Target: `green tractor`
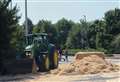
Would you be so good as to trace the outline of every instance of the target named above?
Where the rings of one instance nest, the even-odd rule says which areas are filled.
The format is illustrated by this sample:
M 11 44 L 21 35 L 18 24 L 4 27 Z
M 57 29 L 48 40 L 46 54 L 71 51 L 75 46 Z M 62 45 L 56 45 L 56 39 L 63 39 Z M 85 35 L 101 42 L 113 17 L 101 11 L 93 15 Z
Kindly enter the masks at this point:
M 27 35 L 29 42 L 28 40 L 29 44 L 28 42 L 29 45 L 25 48 L 25 51 L 26 55 L 33 59 L 38 69 L 38 71 L 49 71 L 50 69 L 54 69 L 58 67 L 58 53 L 56 48 L 54 44 L 49 43 L 48 36 L 46 33 L 38 33 L 34 34 L 31 34 Z

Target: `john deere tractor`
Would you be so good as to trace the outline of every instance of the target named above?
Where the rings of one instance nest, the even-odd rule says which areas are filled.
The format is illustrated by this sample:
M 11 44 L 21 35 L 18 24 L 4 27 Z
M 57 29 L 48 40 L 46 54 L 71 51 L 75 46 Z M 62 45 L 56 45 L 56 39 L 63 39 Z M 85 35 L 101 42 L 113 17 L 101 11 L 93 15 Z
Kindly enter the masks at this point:
M 29 45 L 25 48 L 26 55 L 34 59 L 35 63 L 39 69 L 39 71 L 47 71 L 51 69 L 54 69 L 58 67 L 58 53 L 54 44 L 49 43 L 48 36 L 47 34 L 43 33 L 38 33 L 36 34 L 31 34 L 27 35 L 29 41 Z

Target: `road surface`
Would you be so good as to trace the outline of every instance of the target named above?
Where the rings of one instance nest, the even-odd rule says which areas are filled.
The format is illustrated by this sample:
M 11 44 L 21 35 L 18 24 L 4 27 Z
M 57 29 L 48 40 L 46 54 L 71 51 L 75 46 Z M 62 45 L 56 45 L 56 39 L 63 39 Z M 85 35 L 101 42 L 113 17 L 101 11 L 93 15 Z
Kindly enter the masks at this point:
M 105 73 L 94 74 L 90 75 L 92 74 L 86 75 L 65 75 L 57 76 L 52 74 L 46 73 L 30 74 L 14 75 L 4 76 L 0 76 L 0 82 L 120 82 L 120 70 L 119 72 Z M 120 59 L 105 59 L 108 61 L 112 63 L 120 65 Z M 73 59 L 73 57 L 69 57 L 69 62 L 63 61 L 59 63 L 62 64 L 63 64 L 71 62 Z

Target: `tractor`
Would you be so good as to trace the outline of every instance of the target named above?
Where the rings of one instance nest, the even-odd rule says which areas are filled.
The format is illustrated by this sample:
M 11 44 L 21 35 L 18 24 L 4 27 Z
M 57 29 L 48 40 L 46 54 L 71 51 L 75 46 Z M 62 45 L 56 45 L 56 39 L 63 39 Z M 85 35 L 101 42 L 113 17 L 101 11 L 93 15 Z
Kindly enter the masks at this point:
M 7 61 L 9 60 L 4 60 L 4 63 L 0 64 L 2 65 L 0 71 L 0 75 L 3 74 L 1 75 L 6 74 L 16 74 L 23 73 L 21 74 L 28 73 L 32 73 L 30 72 L 34 73 L 38 71 L 43 72 L 50 71 L 48 70 L 54 69 L 58 67 L 58 52 L 54 44 L 51 44 L 49 41 L 49 36 L 45 33 L 37 33 L 33 34 L 29 34 L 26 36 L 28 40 L 28 43 L 25 48 L 25 53 L 20 55 L 25 56 L 20 58 L 15 58 L 11 60 Z
M 48 71 L 52 69 L 54 69 L 58 67 L 58 52 L 54 44 L 50 43 L 48 39 L 48 35 L 45 33 L 38 33 L 34 34 L 28 34 L 27 36 L 29 44 L 30 45 L 26 46 L 25 50 L 26 56 L 30 57 L 31 58 L 32 58 L 36 65 L 38 69 L 38 71 Z

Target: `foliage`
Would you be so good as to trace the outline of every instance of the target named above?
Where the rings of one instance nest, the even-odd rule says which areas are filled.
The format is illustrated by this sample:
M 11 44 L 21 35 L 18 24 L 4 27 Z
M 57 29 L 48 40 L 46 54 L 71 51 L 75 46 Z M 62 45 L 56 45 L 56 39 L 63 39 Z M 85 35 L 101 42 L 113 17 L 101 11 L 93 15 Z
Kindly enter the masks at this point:
M 102 48 L 104 43 L 102 43 L 104 40 L 103 35 L 104 37 L 105 31 L 105 22 L 101 20 L 96 20 L 90 25 L 88 34 L 89 44 L 90 48 L 95 48 L 93 49 Z
M 119 28 L 120 22 L 120 9 L 116 8 L 114 10 L 110 10 L 105 13 L 105 17 L 104 18 L 106 25 L 106 29 L 105 38 L 104 43 L 105 41 L 104 45 L 107 46 L 105 48 L 109 51 L 107 52 L 113 53 L 112 49 L 113 51 L 114 49 L 114 45 L 111 46 L 111 45 L 113 41 L 113 45 L 116 38 L 117 39 L 116 37 L 119 35 L 120 31 L 120 26 Z
M 22 53 L 24 51 L 25 43 L 24 30 L 22 26 L 18 25 L 17 24 L 17 28 L 16 26 L 15 32 L 12 33 L 12 39 L 10 43 L 12 44 L 12 46 L 16 51 L 17 52 L 21 53 L 20 52 Z
M 70 30 L 74 24 L 74 22 L 70 20 L 69 21 L 64 18 L 63 18 L 59 20 L 55 25 L 57 32 L 59 41 L 58 39 L 58 42 L 60 47 L 63 48 L 66 46 L 65 44 Z
M 18 10 L 16 6 L 11 9 L 8 7 L 10 2 L 10 0 L 3 0 L 1 1 L 0 2 L 0 32 L 1 30 L 0 35 L 0 58 L 3 59 L 5 57 L 9 57 L 14 55 L 12 54 L 16 51 L 15 50 L 12 46 L 11 42 L 12 38 L 12 33 L 15 32 L 16 28 L 16 26 L 18 22 L 19 17 L 17 15 Z
M 111 34 L 116 35 L 120 33 L 120 27 L 119 29 L 120 21 L 120 9 L 116 8 L 114 10 L 110 10 L 105 13 L 105 17 L 104 18 L 106 22 L 106 25 L 107 33 Z
M 54 26 L 50 21 L 44 20 L 40 20 L 36 26 L 34 27 L 33 32 L 34 33 L 47 33 L 49 37 L 49 42 L 52 43 L 57 43 L 56 39 L 57 41 L 57 35 L 56 37 L 57 33 L 56 30 Z
M 33 30 L 34 33 L 44 32 L 49 34 L 49 41 L 50 41 L 58 46 L 60 46 L 63 50 L 66 47 L 72 49 L 76 48 L 79 49 L 83 50 L 87 50 L 91 51 L 91 49 L 94 50 L 103 51 L 109 53 L 116 53 L 114 52 L 119 51 L 119 36 L 118 38 L 120 31 L 120 27 L 119 29 L 120 21 L 120 9 L 115 8 L 114 10 L 110 10 L 106 12 L 104 18 L 101 20 L 97 20 L 91 21 L 89 22 L 81 18 L 79 23 L 76 23 L 70 20 L 68 20 L 64 18 L 61 19 L 54 24 L 51 23 L 51 21 L 45 20 L 40 20 L 37 25 L 36 24 Z
M 78 34 L 79 36 L 80 30 L 80 24 L 78 23 L 74 25 L 73 25 L 69 33 L 67 38 L 66 45 L 68 48 L 79 48 L 80 42 L 79 40 L 81 36 L 77 37 Z
M 101 52 L 99 51 L 107 53 L 105 52 L 108 52 L 104 49 L 93 49 L 87 48 L 89 49 L 68 49 L 68 55 L 70 55 L 74 56 L 75 54 L 76 53 L 81 51 L 82 52 L 91 52 L 89 51 L 94 52 L 96 52 L 94 51 L 98 52 L 96 51 Z M 64 50 L 63 49 L 63 51 L 64 51 Z
M 103 51 L 109 53 L 120 53 L 119 51 L 120 47 L 120 9 L 116 8 L 115 9 L 107 11 L 105 14 L 103 19 L 101 20 L 97 20 L 91 21 L 89 22 L 83 19 L 80 19 L 80 22 L 77 23 L 70 20 L 68 20 L 64 18 L 61 19 L 54 24 L 51 23 L 53 22 L 46 20 L 41 20 L 35 25 L 33 25 L 32 20 L 31 21 L 28 17 L 28 32 L 29 34 L 34 33 L 43 33 L 43 32 L 48 34 L 48 38 L 50 43 L 54 43 L 55 44 L 63 49 L 66 47 L 70 49 L 69 51 L 70 53 L 74 53 L 78 51 Z M 25 25 L 25 21 L 23 26 L 22 26 L 18 24 L 19 16 L 17 16 L 17 14 L 18 10 L 16 6 L 11 9 L 8 7 L 10 2 L 10 0 L 1 0 L 0 3 L 0 45 L 0 58 L 2 59 L 6 57 L 8 58 L 9 56 L 11 57 L 17 52 L 23 52 L 25 43 L 24 44 Z M 78 50 L 73 50 L 73 49 L 77 49 Z
M 75 23 L 75 24 L 71 29 L 69 33 L 69 36 L 67 38 L 66 45 L 70 48 L 76 48 L 88 50 L 90 48 L 104 51 L 108 53 L 115 53 L 115 52 L 120 50 L 118 50 L 119 48 L 119 36 L 118 38 L 120 31 L 120 9 L 115 8 L 114 10 L 110 10 L 106 12 L 103 20 L 96 20 L 91 22 L 87 22 L 82 19 L 81 19 L 80 23 Z
M 61 19 L 54 24 L 51 24 L 51 22 L 46 20 L 41 20 L 35 27 L 34 32 L 46 32 L 48 33 L 49 31 L 53 33 L 54 33 L 54 37 L 57 39 L 51 40 L 51 41 L 59 46 L 63 49 L 66 47 L 72 49 L 76 48 L 79 49 L 87 50 L 89 49 L 93 49 L 101 51 L 104 51 L 109 53 L 113 53 L 114 49 L 116 49 L 117 48 L 113 48 L 118 44 L 119 44 L 119 39 L 115 38 L 119 35 L 120 31 L 120 9 L 116 8 L 114 10 L 110 10 L 106 12 L 105 13 L 104 18 L 101 20 L 97 20 L 91 21 L 89 22 L 85 20 L 87 19 L 80 19 L 80 22 L 78 23 L 76 23 L 70 20 L 68 20 L 64 18 Z
M 112 47 L 112 52 L 115 53 L 120 53 L 120 35 L 117 35 L 114 40 L 113 40 L 111 45 Z

